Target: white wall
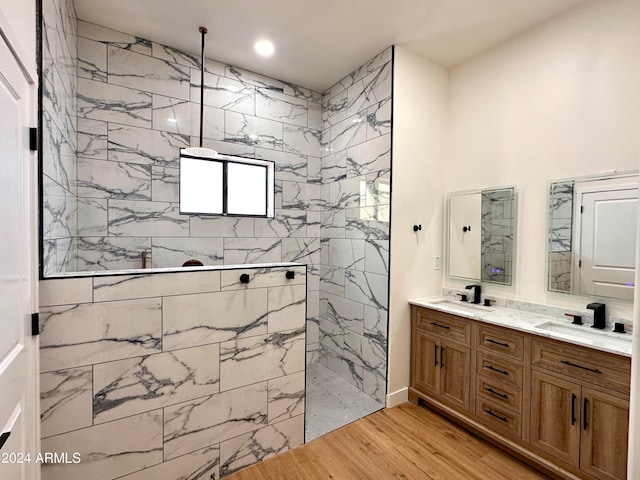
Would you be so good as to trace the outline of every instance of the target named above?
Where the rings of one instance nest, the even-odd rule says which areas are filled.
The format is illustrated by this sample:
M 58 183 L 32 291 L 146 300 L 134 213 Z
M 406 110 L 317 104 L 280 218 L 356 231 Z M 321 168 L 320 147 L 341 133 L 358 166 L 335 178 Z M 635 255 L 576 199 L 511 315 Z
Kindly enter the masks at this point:
M 24 64 L 24 66 L 32 78 L 36 79 L 36 4 L 35 0 L 30 1 L 20 0 L 0 0 L 0 29 L 4 35 L 8 37 L 9 42 L 17 51 L 18 56 Z
M 391 406 L 406 400 L 409 381 L 410 318 L 408 299 L 440 293 L 442 282 L 442 271 L 433 269 L 435 255 L 442 255 L 442 238 L 444 203 L 444 192 L 442 167 L 445 157 L 445 136 L 447 109 L 448 74 L 446 70 L 402 48 L 395 47 L 394 59 L 392 192 L 392 203 L 389 320 L 389 348 L 387 406 Z M 422 231 L 413 232 L 413 224 L 422 224 Z
M 614 0 L 605 2 L 590 2 L 452 69 L 450 73 L 450 117 L 448 145 L 450 153 L 445 168 L 445 183 L 447 191 L 514 184 L 518 186 L 517 248 L 514 287 L 487 286 L 484 292 L 535 302 L 583 308 L 589 299 L 546 293 L 545 268 L 546 224 L 546 189 L 548 180 L 592 174 L 611 169 L 626 170 L 637 169 L 640 150 L 640 32 L 638 26 L 640 4 L 637 0 Z M 630 318 L 631 310 L 629 303 L 606 301 L 611 313 Z M 445 286 L 459 288 L 465 284 L 446 279 Z

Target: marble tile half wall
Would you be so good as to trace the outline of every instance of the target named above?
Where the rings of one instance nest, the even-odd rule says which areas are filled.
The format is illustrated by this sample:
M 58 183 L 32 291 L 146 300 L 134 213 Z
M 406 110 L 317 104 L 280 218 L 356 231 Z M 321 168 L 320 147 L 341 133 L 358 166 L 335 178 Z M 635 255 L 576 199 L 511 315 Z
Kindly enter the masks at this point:
M 144 479 L 217 478 L 304 443 L 306 271 L 305 265 L 269 267 L 52 279 L 41 282 L 41 335 L 40 339 L 42 452 L 80 453 L 80 464 L 44 464 L 42 470 L 42 480 L 78 478 L 139 480 Z M 250 276 L 249 284 L 238 280 L 244 272 Z M 286 279 L 286 271 L 294 270 L 295 279 Z

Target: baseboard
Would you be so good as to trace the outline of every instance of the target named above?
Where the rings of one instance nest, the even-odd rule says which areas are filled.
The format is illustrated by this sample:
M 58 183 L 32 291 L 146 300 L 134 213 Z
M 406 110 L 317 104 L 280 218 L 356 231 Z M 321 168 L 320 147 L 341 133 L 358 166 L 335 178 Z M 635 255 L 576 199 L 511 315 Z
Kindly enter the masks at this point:
M 386 395 L 386 407 L 391 408 L 406 402 L 408 401 L 408 387 L 406 387 Z

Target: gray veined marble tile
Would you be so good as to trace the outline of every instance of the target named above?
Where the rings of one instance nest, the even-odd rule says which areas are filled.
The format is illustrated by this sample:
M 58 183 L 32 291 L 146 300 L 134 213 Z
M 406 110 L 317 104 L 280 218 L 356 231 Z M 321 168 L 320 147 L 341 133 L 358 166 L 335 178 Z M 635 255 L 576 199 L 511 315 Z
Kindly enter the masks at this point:
M 308 208 L 307 197 L 307 184 L 295 182 L 283 181 L 282 186 L 282 208 L 306 210 Z
M 307 224 L 306 222 L 307 235 L 309 237 L 314 237 L 318 238 L 321 234 L 321 229 L 323 214 L 323 212 L 319 211 L 307 211 Z
M 141 255 L 145 251 L 151 251 L 151 239 L 143 237 L 108 237 L 102 236 L 90 237 L 79 237 L 77 240 L 78 271 L 109 270 L 116 270 L 142 267 Z
M 169 166 L 178 167 L 180 149 L 189 147 L 189 137 L 181 134 L 143 129 L 129 126 L 110 124 L 108 133 L 109 151 L 109 160 L 122 161 L 134 163 L 152 164 L 158 166 Z
M 320 131 L 302 127 L 298 127 L 291 125 L 284 125 L 283 130 L 283 150 L 288 152 L 297 153 L 310 156 L 320 157 L 322 152 L 320 141 Z
M 163 324 L 164 328 L 163 347 L 165 351 L 213 343 L 250 336 L 260 335 L 267 332 L 267 291 L 263 289 L 250 289 L 225 292 L 175 296 L 163 298 Z
M 185 100 L 189 100 L 190 69 L 184 66 L 119 48 L 109 46 L 108 51 L 108 83 L 138 89 L 151 93 L 155 93 Z
M 340 268 L 360 270 L 364 270 L 365 264 L 365 244 L 364 240 L 339 239 L 328 239 L 328 260 L 327 265 Z
M 366 116 L 363 112 L 349 117 L 330 128 L 330 135 L 326 146 L 329 147 L 330 151 L 335 152 L 358 145 L 367 140 L 367 129 Z
M 364 316 L 364 335 L 369 338 L 376 338 L 380 344 L 386 344 L 388 333 L 388 314 L 387 310 L 377 308 L 365 305 Z
M 284 85 L 283 93 L 287 95 L 302 99 L 308 100 L 312 102 L 321 103 L 322 101 L 322 94 L 305 88 L 297 85 L 291 84 L 285 82 Z
M 366 118 L 367 124 L 367 139 L 369 140 L 379 136 L 389 134 L 391 133 L 392 119 L 392 106 L 391 97 L 376 103 L 367 109 L 367 114 Z
M 107 236 L 108 232 L 107 199 L 78 198 L 78 237 L 93 236 Z
M 212 149 L 221 154 L 228 155 L 232 155 L 249 158 L 255 158 L 255 147 L 247 144 L 231 142 L 220 141 L 204 138 L 203 143 L 203 147 Z M 193 136 L 190 139 L 190 146 L 195 147 L 200 146 L 199 137 Z
M 322 172 L 321 174 L 322 167 L 322 159 L 318 157 L 309 156 L 307 164 L 307 183 L 313 183 L 318 184 L 322 183 Z
M 167 267 L 177 267 L 182 265 L 186 260 L 193 259 L 198 259 L 205 265 L 223 265 L 223 238 L 179 238 L 154 238 L 152 241 L 152 252 L 153 266 L 162 268 Z
M 345 274 L 345 296 L 350 299 L 376 308 L 385 310 L 388 306 L 388 276 L 351 270 L 347 270 Z
M 305 334 L 304 325 L 302 328 L 271 333 L 264 335 L 222 342 L 220 346 L 220 390 L 225 391 L 290 374 L 304 370 L 305 362 Z
M 44 197 L 42 210 L 43 233 L 43 238 L 48 240 L 55 239 L 69 238 L 75 236 L 76 232 L 77 218 L 77 197 L 69 192 L 58 187 L 60 195 L 48 195 Z
M 218 393 L 219 389 L 219 369 L 218 365 L 219 343 L 152 355 L 93 365 L 93 411 L 94 425 L 194 399 Z
M 161 314 L 160 301 L 156 299 L 146 299 L 50 307 L 40 310 L 41 325 L 40 347 L 41 372 L 46 372 L 153 353 L 161 351 Z
M 41 438 L 43 438 L 74 430 L 92 425 L 92 367 L 88 366 L 40 374 L 40 381 Z
M 345 238 L 346 234 L 346 213 L 344 209 L 329 208 L 324 212 L 322 212 L 322 220 L 321 231 L 322 237 L 331 238 Z
M 367 239 L 365 242 L 365 250 L 364 271 L 385 275 L 389 274 L 389 240 L 383 240 Z
M 83 21 L 79 19 L 78 24 L 78 36 L 97 41 L 108 45 L 112 45 L 120 48 L 149 55 L 151 54 L 151 43 L 147 40 L 124 33 Z
M 179 203 L 179 168 L 153 166 L 151 169 L 151 187 L 152 195 L 151 200 L 158 202 L 168 202 Z
M 219 457 L 220 453 L 218 445 L 213 445 L 159 464 L 131 474 L 118 479 L 121 480 L 210 480 L 219 479 Z
M 324 187 L 326 195 L 326 187 L 328 186 L 328 197 L 326 201 L 331 208 L 341 209 L 359 207 L 365 203 L 366 193 L 366 180 L 362 177 L 351 177 L 335 181 Z
M 77 154 L 78 156 L 86 158 L 102 159 L 104 160 L 108 159 L 108 126 L 107 122 L 93 120 L 85 118 L 78 118 L 78 131 Z
M 80 37 L 78 40 L 78 77 L 104 82 L 107 82 L 107 48 L 104 44 Z
M 304 443 L 304 416 L 297 416 L 244 435 L 222 442 L 220 446 L 221 464 L 220 469 L 221 475 L 229 475 L 245 467 L 290 450 Z
M 343 150 L 323 157 L 322 159 L 321 171 L 322 183 L 331 183 L 347 177 L 347 151 Z
M 257 147 L 268 148 L 278 150 L 282 150 L 283 142 L 283 124 L 279 122 L 230 111 L 225 111 L 225 134 L 224 141 L 231 142 L 241 143 Z
M 334 322 L 325 318 L 321 318 L 319 325 L 319 333 L 321 349 L 323 351 L 322 356 L 326 355 L 327 351 L 333 352 L 333 354 L 337 354 L 337 352 L 342 352 L 344 345 L 344 330 L 341 326 Z M 326 366 L 328 363 L 322 363 Z
M 392 93 L 391 80 L 391 63 L 385 63 L 382 67 L 371 72 L 361 80 L 356 81 L 353 85 L 348 88 L 348 117 L 369 108 L 369 107 L 390 97 Z
M 199 104 L 183 100 L 175 99 L 154 94 L 153 97 L 153 129 L 158 130 L 191 136 L 199 136 L 200 122 L 200 109 Z M 207 138 L 215 140 L 224 140 L 224 110 L 205 105 L 203 119 L 203 138 Z
M 282 262 L 296 262 L 306 264 L 320 264 L 320 238 L 283 238 L 281 243 L 282 249 Z
M 281 238 L 224 238 L 224 252 L 225 264 L 239 265 L 243 264 L 260 263 L 274 263 L 282 261 Z
M 276 209 L 274 218 L 255 218 L 255 236 L 259 238 L 266 237 L 278 237 L 282 238 L 291 237 L 306 237 L 306 211 L 297 209 Z
M 328 299 L 328 304 L 327 319 L 337 325 L 339 325 L 344 333 L 347 329 L 351 331 L 362 335 L 364 330 L 364 304 L 338 296 L 329 294 Z
M 391 188 L 390 169 L 386 169 L 370 173 L 366 176 L 366 191 L 364 197 L 364 206 L 373 207 L 377 207 L 381 205 L 390 205 L 391 193 Z
M 254 237 L 254 218 L 234 217 L 204 216 L 190 216 L 190 229 L 191 237 L 221 237 L 225 238 L 232 237 Z M 224 263 L 235 263 L 228 261 Z
M 390 169 L 390 154 L 391 148 L 389 135 L 385 135 L 358 145 L 349 149 L 347 160 L 347 174 L 349 177 L 362 175 L 378 171 Z
M 350 208 L 346 209 L 346 238 L 358 238 L 384 240 L 389 240 L 389 205 L 376 207 L 372 207 Z
M 248 85 L 236 80 L 205 72 L 205 81 L 204 104 L 215 108 L 232 111 L 243 114 L 251 115 L 255 115 L 255 87 Z M 190 99 L 192 103 L 200 104 L 200 87 L 201 83 L 199 70 L 191 69 L 190 85 Z
M 173 295 L 184 295 L 197 293 L 216 292 L 220 290 L 220 272 L 215 270 L 206 270 L 202 271 L 189 271 L 161 274 L 144 274 L 124 275 L 102 276 L 94 278 L 94 301 L 100 301 L 135 298 L 159 297 Z M 165 345 L 164 351 L 168 350 Z
M 109 480 L 163 462 L 162 427 L 162 411 L 158 410 L 115 421 L 47 438 L 42 441 L 42 452 L 69 452 L 70 457 L 73 452 L 80 453 L 81 463 L 47 463 L 42 465 L 42 477 L 51 480 L 67 480 L 71 478 L 89 478 L 99 480 Z
M 232 78 L 246 84 L 268 89 L 278 92 L 284 92 L 284 83 L 278 80 L 252 72 L 250 71 L 227 65 L 225 74 L 228 78 Z
M 179 213 L 179 206 L 171 203 L 122 200 L 110 200 L 109 205 L 109 234 L 119 236 L 143 236 L 168 237 L 189 236 L 189 217 Z
M 259 159 L 275 161 L 275 176 L 276 180 L 302 182 L 307 182 L 308 170 L 308 158 L 304 155 L 279 151 L 270 149 L 256 148 L 255 156 Z
M 164 45 L 154 42 L 152 43 L 152 56 L 164 61 L 198 69 L 200 68 L 200 56 L 194 54 L 188 53 L 173 47 Z
M 295 417 L 304 414 L 305 410 L 305 372 L 301 371 L 292 374 L 276 378 L 268 381 L 268 405 L 269 415 L 268 420 L 270 424 L 276 423 L 286 419 Z
M 152 94 L 115 85 L 108 84 L 87 79 L 79 78 L 78 83 L 78 117 L 111 122 L 127 125 L 150 128 L 152 112 Z
M 165 461 L 204 447 L 217 444 L 231 438 L 254 431 L 266 425 L 268 417 L 267 410 L 267 382 L 262 382 L 226 392 L 168 407 L 164 409 L 164 453 Z
M 326 129 L 333 125 L 335 125 L 345 120 L 347 116 L 348 100 L 347 94 L 348 94 L 347 90 L 341 87 L 334 95 L 328 97 L 328 100 L 325 101 L 323 105 L 323 113 L 326 112 L 323 124 L 323 129 Z
M 140 200 L 151 200 L 151 166 L 132 163 L 116 162 L 101 160 L 78 158 L 78 195 L 82 197 Z
M 256 116 L 273 120 L 284 123 L 296 125 L 304 127 L 308 127 L 308 101 L 280 93 L 267 88 L 258 88 L 256 94 Z
M 290 285 L 292 286 L 273 287 L 268 289 L 268 330 L 270 333 L 274 332 L 304 328 L 305 322 L 306 290 L 306 285 Z
M 381 408 L 386 404 L 386 372 L 383 377 L 382 377 L 366 370 L 363 370 L 363 384 L 362 391 L 382 405 Z
M 39 302 L 40 307 L 49 306 L 71 304 L 88 303 L 92 302 L 93 296 L 92 287 L 92 278 L 66 278 L 62 279 L 41 280 L 39 283 Z
M 308 122 L 307 124 L 308 128 L 316 130 L 322 130 L 322 107 L 320 103 L 310 102 L 308 104 Z

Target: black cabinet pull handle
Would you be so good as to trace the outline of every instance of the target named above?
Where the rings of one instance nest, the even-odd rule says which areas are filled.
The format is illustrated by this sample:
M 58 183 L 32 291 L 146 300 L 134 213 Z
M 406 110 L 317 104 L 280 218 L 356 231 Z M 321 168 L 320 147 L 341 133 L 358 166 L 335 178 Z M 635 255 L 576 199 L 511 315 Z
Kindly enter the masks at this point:
M 441 328 L 450 329 L 450 327 L 446 325 L 444 325 L 434 322 L 430 322 L 432 326 L 433 325 Z
M 494 344 L 509 348 L 511 346 L 507 343 L 505 343 L 494 340 L 490 338 L 487 338 L 486 341 Z
M 250 280 L 250 276 L 248 274 L 244 273 L 245 274 L 241 274 L 240 278 L 240 282 L 243 283 L 249 283 Z
M 588 404 L 588 400 L 585 396 L 584 400 L 583 409 L 583 429 L 586 430 L 588 426 L 587 417 Z
M 438 362 L 437 358 L 438 354 L 438 346 L 436 345 L 434 345 L 434 366 L 438 366 Z
M 592 368 L 573 363 L 573 362 L 566 360 L 561 360 L 561 363 L 571 366 L 575 367 L 595 373 L 600 374 L 603 372 L 596 368 Z
M 293 271 L 287 271 L 285 275 L 286 277 L 286 279 L 290 279 L 290 280 L 295 278 L 295 272 Z
M 575 402 L 577 398 L 577 396 L 576 395 L 572 393 L 571 408 L 571 425 L 574 425 L 576 421 L 575 414 Z
M 9 438 L 11 433 L 12 432 L 3 432 L 0 436 L 0 449 L 2 449 L 2 448 Z
M 508 371 L 502 370 L 496 368 L 491 365 L 486 365 L 485 368 L 486 368 L 504 375 L 509 375 Z
M 490 410 L 489 409 L 485 409 L 484 412 L 506 423 L 508 423 L 508 419 L 507 418 L 496 414 Z
M 508 395 L 506 394 L 495 391 L 493 388 L 489 387 L 485 387 L 485 390 L 493 394 L 505 399 L 508 399 Z
M 444 366 L 444 347 L 442 346 L 440 346 L 440 368 L 443 368 Z

